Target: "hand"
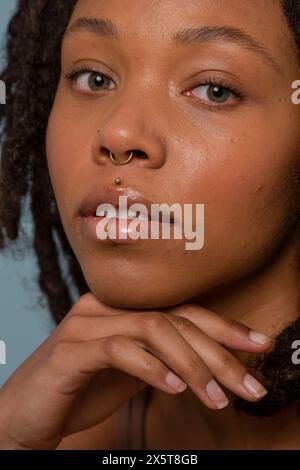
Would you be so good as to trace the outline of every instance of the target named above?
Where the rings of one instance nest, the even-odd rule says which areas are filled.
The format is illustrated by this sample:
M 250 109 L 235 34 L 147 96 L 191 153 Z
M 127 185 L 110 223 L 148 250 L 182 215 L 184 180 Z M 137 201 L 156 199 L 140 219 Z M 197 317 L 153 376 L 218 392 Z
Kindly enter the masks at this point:
M 172 315 L 167 317 L 183 336 L 192 346 L 199 355 L 218 381 L 235 394 L 249 401 L 255 401 L 262 398 L 267 392 L 265 388 L 255 377 L 251 376 L 237 358 L 221 345 L 237 351 L 249 353 L 265 353 L 273 344 L 273 340 L 262 333 L 253 330 L 238 322 L 224 318 L 213 312 L 194 304 L 185 304 L 178 307 L 163 310 Z M 221 409 L 228 404 L 227 398 L 213 378 L 207 385 L 212 400 L 214 396 L 216 406 Z M 202 332 L 202 340 L 200 341 L 201 334 L 199 328 Z M 178 316 L 180 320 L 176 326 Z M 188 321 L 183 323 L 183 318 Z
M 261 344 L 251 341 L 256 338 L 261 339 L 260 334 L 251 333 L 247 327 L 225 320 L 214 313 L 195 305 L 189 304 L 165 311 L 140 311 L 108 307 L 97 300 L 92 294 L 88 292 L 78 300 L 60 324 L 43 344 L 20 366 L 0 390 L 0 448 L 27 449 L 55 449 L 64 436 L 89 428 L 103 421 L 117 410 L 128 399 L 148 384 L 167 393 L 173 394 L 184 390 L 187 384 L 208 408 L 217 409 L 225 405 L 223 396 L 213 377 L 235 393 L 247 400 L 254 401 L 261 397 L 262 385 L 255 391 L 255 378 L 250 379 L 245 368 L 222 344 L 229 348 L 256 353 L 264 352 L 270 345 L 271 341 Z

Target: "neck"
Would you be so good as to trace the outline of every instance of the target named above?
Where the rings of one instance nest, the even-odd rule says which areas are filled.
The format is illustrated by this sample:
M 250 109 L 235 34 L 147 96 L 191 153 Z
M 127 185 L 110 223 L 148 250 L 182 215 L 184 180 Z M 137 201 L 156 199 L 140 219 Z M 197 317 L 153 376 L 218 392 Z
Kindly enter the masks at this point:
M 243 323 L 249 327 L 273 337 L 277 336 L 281 331 L 298 317 L 299 311 L 299 276 L 296 265 L 297 253 L 296 234 L 292 239 L 268 265 L 235 284 L 199 299 L 199 304 L 223 316 Z M 272 448 L 285 446 L 278 434 L 278 442 L 274 440 L 274 429 L 280 430 L 281 426 L 285 426 L 285 415 L 289 415 L 290 429 L 294 429 L 297 424 L 298 419 L 293 404 L 289 409 L 271 418 L 262 419 L 236 410 L 232 407 L 233 396 L 225 390 L 230 400 L 230 405 L 220 412 L 214 413 L 204 407 L 191 390 L 187 389 L 183 394 L 178 394 L 169 405 L 172 409 L 180 407 L 185 410 L 185 416 L 190 416 L 194 423 L 191 427 L 191 432 L 203 436 L 203 430 L 209 442 L 214 442 L 214 448 L 239 447 L 258 448 L 262 445 Z M 246 354 L 233 353 L 243 362 L 248 358 Z M 228 442 L 224 443 L 224 425 L 226 429 L 226 436 L 232 436 Z M 168 407 L 166 399 L 162 398 L 164 406 Z M 266 441 L 266 436 L 270 436 L 270 441 Z M 294 438 L 290 436 L 290 443 Z M 289 439 L 286 433 L 285 439 Z
M 285 246 L 269 264 L 261 269 L 228 287 L 224 287 L 217 292 L 207 295 L 199 301 L 200 305 L 209 309 L 223 316 L 240 322 L 250 327 L 273 337 L 277 335 L 290 323 L 294 321 L 299 316 L 300 306 L 299 273 L 297 269 L 296 262 L 299 252 L 297 245 L 297 236 L 293 235 L 290 243 Z

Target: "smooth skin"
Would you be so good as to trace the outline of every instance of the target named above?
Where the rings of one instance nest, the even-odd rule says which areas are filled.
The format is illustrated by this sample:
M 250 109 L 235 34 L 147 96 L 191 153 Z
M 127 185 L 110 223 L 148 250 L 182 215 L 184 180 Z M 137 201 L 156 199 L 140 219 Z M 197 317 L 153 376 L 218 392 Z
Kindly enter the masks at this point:
M 298 275 L 294 263 L 298 250 L 297 233 L 293 222 L 300 193 L 295 184 L 299 161 L 299 128 L 300 108 L 291 104 L 291 84 L 300 74 L 292 37 L 277 0 L 189 0 L 187 9 L 180 0 L 126 2 L 119 1 L 78 0 L 62 44 L 62 73 L 47 130 L 47 154 L 49 170 L 65 232 L 76 255 L 91 291 L 79 300 L 48 339 L 15 373 L 0 391 L 0 448 L 79 448 L 85 441 L 85 447 L 110 448 L 97 426 L 109 419 L 124 401 L 148 384 L 155 388 L 147 415 L 146 430 L 146 448 L 285 448 L 298 446 L 299 424 L 294 408 L 271 419 L 260 419 L 242 414 L 229 405 L 217 384 L 221 385 L 228 397 L 240 396 L 249 401 L 259 400 L 266 392 L 245 367 L 248 355 L 266 352 L 272 344 L 262 334 L 272 338 L 299 315 Z M 197 253 L 184 251 L 185 240 L 144 240 L 132 245 L 113 246 L 96 244 L 82 236 L 76 211 L 82 200 L 96 184 L 111 185 L 117 175 L 125 186 L 132 187 L 156 202 L 205 203 L 205 247 Z M 200 43 L 177 46 L 170 42 L 177 30 L 200 26 L 231 27 L 240 29 L 263 47 L 255 48 L 244 41 L 216 36 Z M 109 19 L 118 25 L 120 39 L 103 37 L 91 31 L 70 29 L 82 16 Z M 117 170 L 108 157 L 107 149 L 121 156 L 131 149 L 143 151 L 146 158 L 133 160 Z M 189 386 L 184 393 L 173 393 L 164 382 L 170 369 Z M 208 80 L 219 82 L 229 91 L 223 103 L 212 100 Z M 108 77 L 102 91 L 91 89 L 87 68 Z M 73 80 L 67 78 L 79 65 L 86 69 Z M 94 426 L 94 440 L 85 437 Z M 289 418 L 287 433 L 280 433 Z
M 255 344 L 249 337 L 250 330 L 241 325 L 234 325 L 209 311 L 190 305 L 182 312 L 174 313 L 123 311 L 100 304 L 92 294 L 88 293 L 80 299 L 55 331 L 7 382 L 1 391 L 1 448 L 55 449 L 64 436 L 89 428 L 101 422 L 115 411 L 125 400 L 148 384 L 167 393 L 177 393 L 177 387 L 171 389 L 166 382 L 166 377 L 170 369 L 183 379 L 205 405 L 211 409 L 216 409 L 225 399 L 217 393 L 216 402 L 212 401 L 206 391 L 206 386 L 215 377 L 235 393 L 250 401 L 255 401 L 258 397 L 250 393 L 242 384 L 247 371 L 237 359 L 219 344 L 251 352 L 265 351 L 270 344 Z M 257 382 L 259 393 L 264 394 L 263 387 Z M 258 334 L 254 331 L 254 340 Z

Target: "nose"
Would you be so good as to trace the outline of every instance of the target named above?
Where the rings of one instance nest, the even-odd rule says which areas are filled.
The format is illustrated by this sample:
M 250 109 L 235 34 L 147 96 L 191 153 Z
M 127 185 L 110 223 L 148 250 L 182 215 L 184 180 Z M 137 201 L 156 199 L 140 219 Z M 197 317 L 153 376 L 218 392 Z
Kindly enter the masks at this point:
M 135 165 L 146 168 L 159 168 L 164 165 L 166 152 L 165 139 L 163 135 L 163 128 L 159 123 L 157 118 L 159 114 L 158 107 L 155 110 L 150 104 L 145 107 L 142 101 L 132 97 L 118 103 L 110 113 L 108 118 L 102 120 L 102 125 L 95 132 L 95 139 L 92 151 L 94 160 L 97 164 L 104 165 L 123 164 L 127 161 L 131 166 Z
M 111 161 L 116 165 L 120 165 L 119 166 L 127 164 L 131 161 L 134 156 L 138 157 L 139 158 L 147 158 L 147 156 L 143 153 L 142 153 L 138 150 L 133 150 L 135 151 L 131 151 L 129 157 L 124 160 L 117 158 L 111 151 L 109 152 Z

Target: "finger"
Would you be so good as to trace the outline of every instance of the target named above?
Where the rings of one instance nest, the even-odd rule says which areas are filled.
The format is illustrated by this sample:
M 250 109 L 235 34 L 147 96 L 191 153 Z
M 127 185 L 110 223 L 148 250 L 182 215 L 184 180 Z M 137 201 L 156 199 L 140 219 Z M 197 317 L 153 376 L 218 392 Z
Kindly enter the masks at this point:
M 85 317 L 78 315 L 70 318 L 66 325 L 65 340 L 71 340 L 85 341 L 98 338 L 108 338 L 112 335 L 122 335 L 134 341 L 137 346 L 153 354 L 186 383 L 206 406 L 213 409 L 219 408 L 227 402 L 226 397 L 220 392 L 216 397 L 208 395 L 206 390 L 207 384 L 213 379 L 212 374 L 201 358 L 171 323 L 165 319 L 165 315 L 158 313 L 152 314 L 148 313 L 135 313 L 124 315 L 120 315 L 109 317 Z
M 230 348 L 245 352 L 261 352 L 265 351 L 272 346 L 273 340 L 261 332 L 257 332 L 242 324 L 233 320 L 227 319 L 216 313 L 194 304 L 187 304 L 179 307 L 165 310 L 169 315 L 176 315 L 191 321 L 207 335 L 219 343 Z
M 173 315 L 168 317 L 171 322 L 191 345 L 199 355 L 217 380 L 220 383 L 237 395 L 249 401 L 256 401 L 262 398 L 268 392 L 265 388 L 256 378 L 251 375 L 243 364 L 231 353 L 204 333 L 193 323 L 186 319 L 182 324 L 182 318 Z
M 216 313 L 195 304 L 186 303 L 174 308 L 166 309 L 162 311 L 170 314 L 174 314 L 188 319 L 197 325 L 205 333 L 219 343 L 230 348 L 245 352 L 263 352 L 269 349 L 273 344 L 273 339 L 268 337 L 263 333 L 255 331 L 243 324 L 233 320 L 227 319 Z M 89 316 L 116 316 L 122 314 L 137 313 L 137 310 L 113 308 L 102 303 L 92 294 L 88 293 L 81 297 L 80 302 L 73 314 L 83 314 Z
M 254 401 L 262 397 L 266 392 L 264 388 L 255 378 L 248 374 L 244 366 L 233 356 L 204 333 L 192 322 L 183 316 L 171 315 L 167 313 L 160 316 L 173 324 L 178 334 L 174 334 L 174 330 L 168 330 L 162 325 L 151 329 L 156 331 L 148 337 L 144 333 L 149 330 L 147 326 L 147 313 L 133 313 L 135 314 L 119 315 L 111 317 L 85 317 L 78 315 L 69 319 L 69 326 L 68 335 L 75 339 L 89 340 L 93 338 L 110 336 L 112 332 L 130 337 L 138 344 L 156 355 L 184 380 L 201 400 L 207 392 L 206 387 L 213 376 L 234 393 L 250 401 Z M 202 368 L 203 383 L 197 385 L 187 364 L 195 364 L 196 370 Z M 148 318 L 151 325 L 153 315 L 149 314 Z M 214 384 L 215 391 L 211 391 L 217 395 L 217 385 Z M 186 339 L 183 343 L 178 335 Z M 253 390 L 249 393 L 250 382 Z M 222 404 L 226 399 L 222 395 Z M 223 368 L 226 363 L 228 368 Z M 146 326 L 142 326 L 144 321 Z
M 48 363 L 48 367 L 52 375 L 56 377 L 55 383 L 58 383 L 57 378 L 61 378 L 60 387 L 65 393 L 75 394 L 96 374 L 109 368 L 120 370 L 168 393 L 177 393 L 184 390 L 186 386 L 171 370 L 156 357 L 138 346 L 130 339 L 121 335 L 115 334 L 115 335 L 94 340 L 79 342 L 62 342 L 58 344 L 50 356 Z

